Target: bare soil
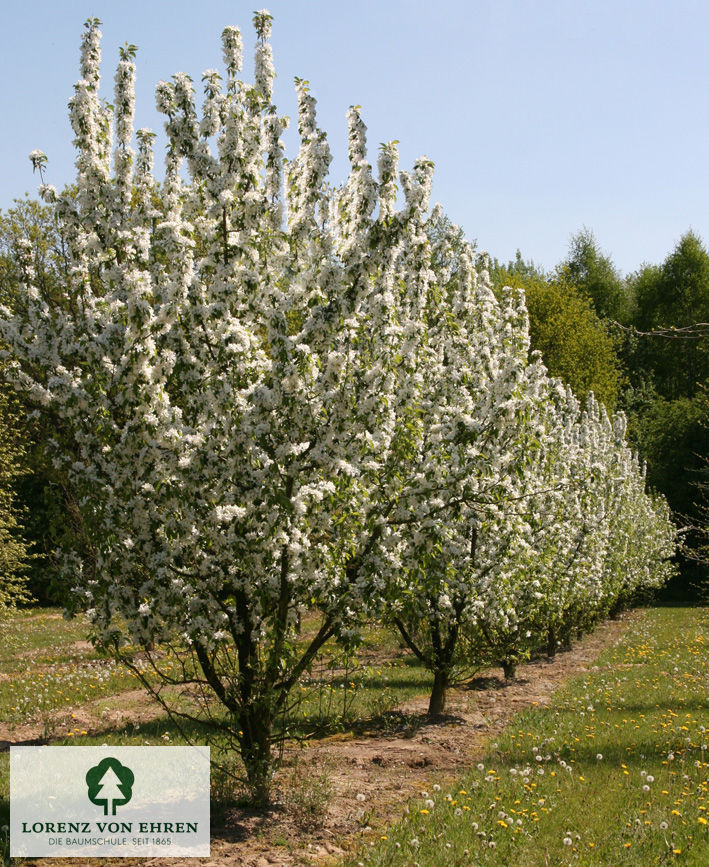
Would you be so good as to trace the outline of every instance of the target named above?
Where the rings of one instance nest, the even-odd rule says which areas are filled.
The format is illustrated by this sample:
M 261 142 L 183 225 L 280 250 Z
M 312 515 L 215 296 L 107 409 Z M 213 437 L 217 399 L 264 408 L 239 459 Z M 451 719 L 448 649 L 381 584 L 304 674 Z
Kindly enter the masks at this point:
M 311 864 L 330 865 L 368 839 L 377 839 L 387 824 L 400 818 L 409 799 L 436 783 L 442 786 L 453 783 L 481 758 L 489 744 L 515 714 L 531 706 L 546 706 L 552 693 L 568 679 L 591 668 L 602 650 L 618 641 L 629 622 L 639 614 L 632 611 L 618 620 L 605 622 L 568 651 L 520 667 L 515 681 L 505 682 L 501 669 L 492 669 L 459 689 L 450 691 L 445 716 L 434 721 L 426 717 L 427 695 L 402 705 L 377 728 L 351 732 L 311 741 L 307 748 L 288 747 L 276 777 L 277 803 L 267 812 L 228 806 L 212 816 L 211 856 L 207 858 L 110 859 L 112 864 L 181 867 L 237 865 L 264 867 Z M 153 719 L 161 713 L 140 690 L 136 690 L 74 710 L 74 718 L 53 718 L 49 738 L 41 726 L 0 727 L 0 750 L 19 743 L 46 743 L 79 726 L 92 733 Z M 42 859 L 42 865 L 105 867 L 106 859 L 60 859 Z

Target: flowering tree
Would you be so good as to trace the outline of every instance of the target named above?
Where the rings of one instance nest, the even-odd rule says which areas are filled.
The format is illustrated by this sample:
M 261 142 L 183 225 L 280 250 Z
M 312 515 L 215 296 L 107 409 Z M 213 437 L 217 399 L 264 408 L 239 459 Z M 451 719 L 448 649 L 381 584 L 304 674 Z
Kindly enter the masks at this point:
M 424 481 L 414 504 L 402 496 L 397 514 L 409 509 L 405 532 L 398 535 L 399 571 L 392 570 L 388 615 L 410 648 L 434 674 L 429 713 L 443 711 L 447 684 L 467 668 L 497 661 L 511 678 L 518 663 L 545 644 L 549 653 L 632 597 L 638 588 L 659 587 L 669 575 L 675 536 L 666 506 L 644 492 L 644 474 L 625 443 L 625 420 L 621 414 L 612 421 L 591 395 L 583 412 L 570 391 L 548 377 L 539 357 L 527 358 L 527 323 L 521 301 L 508 293 L 499 307 L 486 291 L 486 272 L 472 280 L 462 268 L 452 285 L 455 292 L 468 285 L 469 308 L 459 303 L 457 318 L 439 344 L 446 347 L 438 378 L 434 359 L 427 364 L 430 405 L 419 476 Z M 445 327 L 429 326 L 429 348 Z M 445 479 L 444 488 L 431 480 Z
M 534 460 L 538 393 L 533 384 L 528 358 L 527 316 L 519 294 L 509 291 L 498 304 L 492 292 L 486 269 L 478 274 L 472 266 L 472 249 L 464 244 L 454 273 L 439 273 L 439 295 L 429 312 L 426 343 L 426 379 L 419 398 L 424 434 L 420 441 L 415 481 L 400 499 L 392 518 L 399 523 L 396 547 L 400 568 L 389 570 L 390 579 L 388 615 L 409 647 L 435 675 L 428 709 L 431 714 L 441 713 L 445 706 L 446 689 L 463 662 L 462 639 L 479 616 L 483 605 L 489 602 L 491 619 L 507 616 L 492 599 L 492 590 L 501 591 L 502 581 L 490 581 L 494 568 L 502 561 L 509 562 L 510 550 L 520 546 L 525 530 L 517 509 L 528 469 Z
M 52 205 L 67 253 L 66 281 L 59 302 L 50 304 L 36 286 L 29 256 L 22 268 L 28 307 L 25 317 L 5 316 L 1 331 L 12 348 L 14 381 L 39 405 L 59 415 L 73 432 L 70 448 L 57 446 L 55 460 L 65 468 L 81 506 L 82 553 L 69 556 L 79 603 L 90 611 L 98 640 L 105 645 L 174 646 L 180 661 L 186 646 L 194 656 L 193 668 L 181 664 L 181 676 L 204 690 L 207 709 L 217 700 L 226 712 L 225 726 L 239 745 L 251 787 L 259 801 L 268 797 L 273 724 L 292 687 L 328 639 L 347 636 L 369 608 L 377 578 L 374 559 L 406 480 L 406 466 L 420 432 L 411 415 L 423 377 L 418 349 L 432 276 L 425 224 L 433 166 L 424 159 L 401 177 L 404 205 L 397 210 L 396 146 L 382 148 L 377 181 L 366 158 L 365 128 L 356 108 L 348 111 L 351 174 L 341 190 L 326 184 L 330 153 L 305 81 L 297 81 L 300 151 L 287 165 L 279 136 L 287 123 L 272 106 L 271 18 L 256 13 L 255 85 L 240 81 L 241 36 L 233 27 L 223 31 L 226 80 L 212 69 L 203 75 L 205 98 L 199 118 L 191 80 L 182 73 L 157 87 L 157 105 L 167 118 L 168 149 L 164 184 L 154 181 L 151 132 L 137 130 L 138 154 L 132 151 L 135 65 L 132 45 L 120 53 L 113 108 L 99 99 L 100 34 L 97 20 L 87 22 L 81 50 L 81 76 L 69 108 L 78 152 L 76 190 L 68 196 L 43 183 L 39 192 Z M 295 642 L 301 607 L 319 610 L 319 626 L 305 642 Z M 32 162 L 43 171 L 46 157 L 35 151 Z

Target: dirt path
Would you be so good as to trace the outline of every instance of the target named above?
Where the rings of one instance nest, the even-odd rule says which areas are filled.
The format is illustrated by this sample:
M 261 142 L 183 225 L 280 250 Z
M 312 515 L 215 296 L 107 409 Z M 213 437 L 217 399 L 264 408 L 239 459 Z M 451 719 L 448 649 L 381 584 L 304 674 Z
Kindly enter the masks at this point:
M 287 749 L 277 780 L 282 803 L 266 813 L 234 808 L 213 819 L 210 859 L 112 859 L 112 864 L 160 867 L 193 867 L 197 865 L 264 867 L 333 862 L 364 839 L 377 838 L 386 824 L 400 817 L 408 799 L 437 783 L 442 786 L 454 781 L 484 753 L 488 742 L 517 712 L 534 705 L 543 707 L 562 682 L 591 668 L 602 650 L 617 641 L 630 621 L 641 615 L 633 611 L 617 621 L 608 621 L 570 650 L 551 660 L 540 660 L 519 668 L 517 681 L 505 684 L 501 670 L 490 670 L 466 688 L 450 692 L 446 718 L 434 724 L 426 720 L 427 697 L 423 696 L 400 707 L 388 730 L 331 736 L 312 743 L 308 749 Z M 119 719 L 104 718 L 104 727 L 136 717 L 138 722 L 148 718 L 154 709 L 133 696 L 137 705 L 129 711 L 123 701 Z M 61 859 L 41 859 L 43 865 L 103 867 L 103 859 Z M 32 727 L 14 730 L 11 743 L 42 736 Z

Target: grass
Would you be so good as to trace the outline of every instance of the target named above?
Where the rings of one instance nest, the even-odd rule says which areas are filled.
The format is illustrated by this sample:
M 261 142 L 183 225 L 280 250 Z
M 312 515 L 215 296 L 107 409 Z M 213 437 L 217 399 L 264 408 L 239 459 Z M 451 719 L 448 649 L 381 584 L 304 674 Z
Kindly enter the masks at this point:
M 100 656 L 85 643 L 88 627 L 85 619 L 64 620 L 58 611 L 50 609 L 31 612 L 23 612 L 9 622 L 3 634 L 3 646 L 0 652 L 0 671 L 5 677 L 0 680 L 0 720 L 12 724 L 49 723 L 52 714 L 62 710 L 71 712 L 75 706 L 92 701 L 97 698 L 135 687 L 135 678 L 111 660 Z
M 438 784 L 433 776 L 418 800 L 410 804 L 405 819 L 369 844 L 347 863 L 373 865 L 456 865 L 481 864 L 568 865 L 657 865 L 675 863 L 705 867 L 709 862 L 709 681 L 706 665 L 709 640 L 709 608 L 660 608 L 647 610 L 617 646 L 606 651 L 591 670 L 555 694 L 549 708 L 535 708 L 519 715 L 493 745 L 484 760 L 454 787 Z
M 87 624 L 84 619 L 78 617 L 70 621 L 63 619 L 60 611 L 56 609 L 33 609 L 19 612 L 3 624 L 3 640 L 0 646 L 0 670 L 5 673 L 24 670 L 27 664 L 27 657 L 35 655 L 36 661 L 56 660 L 63 650 L 68 652 L 71 645 L 86 638 Z

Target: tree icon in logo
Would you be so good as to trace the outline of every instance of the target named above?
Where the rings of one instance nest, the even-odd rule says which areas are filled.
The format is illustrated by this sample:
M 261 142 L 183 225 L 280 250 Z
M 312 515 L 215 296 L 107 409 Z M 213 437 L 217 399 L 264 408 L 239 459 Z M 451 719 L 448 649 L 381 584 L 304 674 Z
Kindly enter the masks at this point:
M 132 788 L 134 781 L 134 774 L 128 767 L 124 766 L 115 757 L 108 757 L 102 760 L 88 771 L 85 778 L 88 788 L 88 797 L 91 802 L 104 808 L 104 816 L 109 814 L 116 815 L 116 807 L 128 803 L 132 797 Z

